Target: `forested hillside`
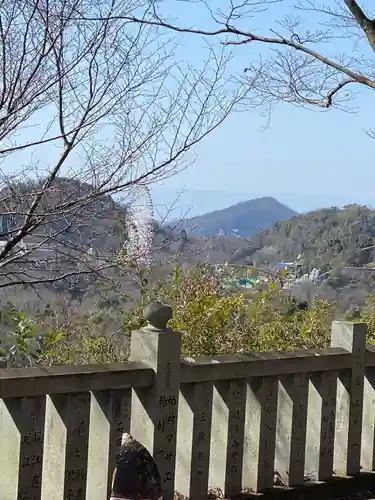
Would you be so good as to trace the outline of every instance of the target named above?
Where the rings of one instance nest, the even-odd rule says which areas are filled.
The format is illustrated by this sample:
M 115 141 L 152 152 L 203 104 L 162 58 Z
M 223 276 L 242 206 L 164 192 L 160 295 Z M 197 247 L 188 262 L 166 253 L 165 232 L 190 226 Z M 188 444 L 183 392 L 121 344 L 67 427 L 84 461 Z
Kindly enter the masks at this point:
M 316 266 L 326 273 L 325 282 L 338 293 L 349 292 L 357 297 L 360 289 L 361 300 L 375 288 L 374 274 L 361 266 L 371 267 L 375 258 L 375 211 L 365 206 L 352 205 L 343 209 L 327 208 L 296 216 L 284 221 L 279 222 L 249 238 L 240 238 L 233 236 L 209 237 L 199 237 L 178 228 L 166 227 L 154 220 L 153 227 L 153 272 L 150 279 L 154 282 L 167 279 L 176 263 L 185 268 L 199 263 L 212 264 L 228 262 L 234 264 L 254 263 L 258 266 L 268 267 L 282 260 L 295 260 L 299 254 L 304 273 Z M 26 236 L 26 242 L 48 239 L 48 248 L 57 249 L 44 255 L 52 256 L 59 252 L 59 273 L 66 273 L 81 266 L 81 261 L 97 270 L 104 263 L 114 264 L 114 268 L 98 273 L 79 275 L 43 284 L 37 288 L 38 293 L 49 300 L 83 300 L 89 304 L 104 300 L 116 304 L 120 295 L 134 296 L 134 289 L 140 289 L 134 283 L 131 270 L 119 258 L 127 238 L 126 223 L 127 206 L 107 197 L 86 204 L 79 214 L 68 214 L 54 213 L 54 208 L 59 200 L 59 190 L 72 197 L 89 197 L 91 187 L 65 179 L 60 179 L 53 197 L 44 201 L 42 222 L 31 236 Z M 46 276 L 47 271 L 40 257 L 32 252 L 25 261 L 18 260 L 10 267 L 4 267 L 4 281 L 8 274 L 17 271 L 17 277 L 24 276 L 35 278 Z M 36 287 L 23 286 L 22 289 L 0 290 L 0 303 L 10 300 L 19 304 L 34 300 Z M 37 185 L 25 185 L 22 198 L 7 197 L 7 207 L 1 207 L 18 215 L 15 219 L 21 219 L 28 202 L 28 193 L 37 189 Z M 94 252 L 87 258 L 87 253 L 91 248 Z
M 365 248 L 375 245 L 375 211 L 365 206 L 351 205 L 340 209 L 334 207 L 318 210 L 294 217 L 286 221 L 278 222 L 271 228 L 259 233 L 250 240 L 254 248 L 254 253 L 260 263 L 273 258 L 291 260 L 296 258 L 298 254 L 302 255 L 301 261 L 307 270 L 312 266 L 320 268 L 326 272 L 334 267 L 369 265 L 375 260 L 375 248 Z

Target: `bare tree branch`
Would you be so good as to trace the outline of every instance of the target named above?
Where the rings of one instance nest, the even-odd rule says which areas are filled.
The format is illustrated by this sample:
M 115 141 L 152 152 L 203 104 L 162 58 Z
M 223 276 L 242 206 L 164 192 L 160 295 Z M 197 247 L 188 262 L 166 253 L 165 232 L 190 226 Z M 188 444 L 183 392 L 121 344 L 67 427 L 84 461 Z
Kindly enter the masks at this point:
M 246 83 L 229 81 L 225 70 L 230 58 L 230 50 L 224 47 L 214 50 L 208 46 L 207 59 L 194 65 L 176 58 L 174 42 L 167 33 L 161 33 L 158 25 L 141 22 L 155 9 L 141 0 L 104 0 L 100 3 L 83 0 L 3 0 L 0 4 L 0 158 L 2 169 L 0 181 L 0 288 L 22 283 L 33 285 L 67 279 L 80 274 L 101 273 L 116 265 L 114 245 L 95 259 L 85 258 L 98 236 L 88 228 L 90 220 L 106 213 L 107 224 L 115 224 L 116 212 L 125 215 L 126 208 L 109 197 L 129 194 L 136 185 L 146 185 L 169 176 L 188 165 L 192 158 L 187 156 L 199 142 L 218 127 L 249 92 Z M 131 18 L 136 11 L 140 23 L 112 15 L 120 10 Z M 40 268 L 38 261 L 43 252 L 51 254 L 44 260 L 47 268 Z M 125 233 L 117 236 L 117 251 Z M 48 276 L 40 276 L 48 268 Z
M 326 108 L 334 106 L 344 109 L 344 103 L 350 101 L 353 96 L 348 90 L 348 84 L 356 83 L 375 90 L 375 70 L 373 61 L 365 57 L 366 48 L 370 47 L 371 51 L 375 51 L 375 20 L 361 8 L 356 0 L 338 0 L 340 9 L 336 10 L 330 5 L 315 5 L 312 0 L 303 0 L 294 7 L 299 12 L 314 12 L 328 17 L 329 22 L 324 30 L 318 22 L 316 29 L 310 27 L 303 29 L 301 18 L 286 15 L 285 19 L 278 19 L 277 23 L 281 30 L 275 27 L 269 29 L 269 34 L 260 35 L 256 29 L 245 29 L 246 22 L 253 24 L 257 22 L 257 16 L 272 6 L 272 2 L 246 0 L 239 2 L 228 0 L 226 7 L 220 2 L 209 2 L 202 0 L 201 5 L 206 8 L 212 22 L 210 27 L 182 25 L 166 19 L 154 8 L 147 12 L 147 16 L 140 18 L 135 15 L 127 15 L 120 10 L 102 18 L 113 18 L 122 19 L 126 22 L 159 27 L 173 32 L 190 34 L 212 39 L 218 38 L 221 45 L 232 47 L 245 46 L 253 48 L 255 44 L 267 47 L 260 54 L 258 59 L 250 52 L 250 63 L 244 70 L 245 76 L 239 76 L 239 82 L 248 81 L 249 89 L 248 102 L 253 106 L 264 106 L 271 110 L 280 101 Z M 336 40 L 352 41 L 352 29 L 354 25 L 363 35 L 344 56 L 340 54 L 334 56 L 331 50 Z M 367 43 L 367 47 L 357 47 L 364 39 Z M 81 19 L 94 19 L 82 16 Z M 310 18 L 305 22 L 309 24 Z
M 356 21 L 366 35 L 370 45 L 375 52 L 375 21 L 370 19 L 366 16 L 361 8 L 355 0 L 344 0 L 346 5 L 354 17 Z

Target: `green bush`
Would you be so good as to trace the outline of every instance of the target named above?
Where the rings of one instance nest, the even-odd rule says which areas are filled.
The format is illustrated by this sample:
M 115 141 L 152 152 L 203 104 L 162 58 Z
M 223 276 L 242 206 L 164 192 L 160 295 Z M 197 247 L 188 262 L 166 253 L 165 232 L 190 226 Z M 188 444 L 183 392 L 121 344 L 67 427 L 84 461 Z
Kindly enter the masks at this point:
M 137 274 L 140 297 L 126 313 L 122 308 L 99 307 L 83 314 L 76 313 L 63 320 L 55 321 L 52 311 L 27 318 L 9 305 L 2 313 L 3 322 L 7 322 L 7 337 L 0 347 L 3 351 L 16 353 L 12 359 L 17 365 L 106 363 L 126 360 L 128 355 L 128 342 L 131 331 L 145 324 L 142 314 L 144 305 L 153 301 L 169 303 L 175 312 L 169 326 L 182 333 L 182 352 L 183 356 L 213 355 L 261 351 L 324 347 L 329 345 L 331 322 L 339 314 L 334 303 L 315 299 L 308 309 L 300 309 L 294 299 L 283 297 L 277 283 L 270 283 L 266 289 L 245 294 L 240 292 L 229 293 L 220 278 L 210 267 L 200 265 L 185 271 L 176 266 L 170 279 L 151 288 L 147 286 L 149 272 L 145 269 Z M 357 314 L 355 319 L 366 321 L 369 326 L 369 341 L 375 343 L 375 297 L 370 297 L 365 307 Z M 102 333 L 110 318 L 122 324 L 121 331 L 114 334 Z M 38 343 L 37 334 L 42 336 L 43 344 Z

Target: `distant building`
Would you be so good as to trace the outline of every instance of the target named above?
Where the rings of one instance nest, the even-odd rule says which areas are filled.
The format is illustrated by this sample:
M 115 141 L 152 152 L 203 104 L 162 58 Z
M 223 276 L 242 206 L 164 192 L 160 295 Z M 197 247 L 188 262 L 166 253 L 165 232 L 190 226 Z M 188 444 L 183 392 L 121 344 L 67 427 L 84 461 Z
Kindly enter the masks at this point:
M 273 271 L 275 274 L 284 272 L 291 269 L 294 269 L 294 262 L 281 262 L 277 264 L 276 265 L 273 269 Z
M 240 238 L 240 236 L 239 229 L 235 228 L 234 230 L 233 228 L 230 234 L 230 236 L 234 236 Z
M 10 230 L 11 228 L 11 215 L 9 214 L 0 214 L 0 240 L 4 240 L 8 239 Z
M 303 274 L 301 265 L 298 261 L 296 262 L 281 262 L 277 264 L 276 265 L 273 269 L 273 273 L 278 274 L 287 273 L 295 278 L 301 278 Z

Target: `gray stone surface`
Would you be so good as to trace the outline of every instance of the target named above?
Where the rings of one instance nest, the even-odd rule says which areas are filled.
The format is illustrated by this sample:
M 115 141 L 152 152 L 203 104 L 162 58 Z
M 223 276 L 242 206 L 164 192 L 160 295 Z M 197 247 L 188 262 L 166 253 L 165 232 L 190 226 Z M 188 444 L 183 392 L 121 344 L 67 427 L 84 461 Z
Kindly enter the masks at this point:
M 176 476 L 176 490 L 188 498 L 204 498 L 208 490 L 209 474 L 210 452 L 210 440 L 212 425 L 212 410 L 213 384 L 209 382 L 204 382 L 200 383 L 183 385 L 181 389 L 179 405 Z
M 246 385 L 246 405 L 245 410 L 244 433 L 243 458 L 243 467 L 242 484 L 243 488 L 256 491 L 259 484 L 259 469 L 258 469 L 260 445 L 261 413 L 262 395 L 261 396 L 262 384 L 262 379 L 248 379 Z
M 244 454 L 244 437 L 246 409 L 246 397 L 247 381 L 243 379 L 230 380 L 229 388 L 226 400 L 229 412 L 228 425 L 227 459 L 226 463 L 225 486 L 225 494 L 230 497 L 237 494 L 243 489 L 242 479 L 243 475 L 242 473 Z
M 293 402 L 293 413 L 291 441 L 291 450 L 289 476 L 289 485 L 300 485 L 304 483 L 305 471 L 305 454 L 306 444 L 307 422 L 308 400 L 309 381 L 307 374 L 296 374 L 293 378 L 291 391 Z
M 369 471 L 375 470 L 375 431 L 374 433 L 375 425 L 375 369 L 372 367 L 367 367 L 364 388 L 363 424 L 362 435 L 361 464 L 364 470 Z
M 64 498 L 73 498 L 76 500 L 86 500 L 87 471 L 88 455 L 89 433 L 90 405 L 90 393 L 68 395 L 68 402 L 65 408 L 65 412 L 64 418 L 67 431 L 66 446 L 65 476 L 64 493 Z
M 122 444 L 124 433 L 130 433 L 131 423 L 131 405 L 132 393 L 131 389 L 122 389 L 124 390 L 111 391 L 111 399 L 112 403 L 111 410 L 111 416 L 110 423 L 111 421 L 109 441 L 110 446 L 109 463 L 109 469 L 108 471 L 109 479 L 112 479 L 112 475 Z
M 338 371 L 328 371 L 315 375 L 310 378 L 307 429 L 307 440 L 305 456 L 305 472 L 307 477 L 311 480 L 316 480 L 323 481 L 332 477 L 333 465 L 335 431 L 336 405 L 336 392 Z
M 277 402 L 278 392 L 278 377 L 263 377 L 256 379 L 249 379 L 247 390 L 247 398 L 245 420 L 244 462 L 247 464 L 243 476 L 243 487 L 247 489 L 253 489 L 257 491 L 272 487 L 274 483 L 274 471 L 275 457 L 276 435 Z
M 43 452 L 44 422 L 44 415 L 45 397 L 16 399 L 0 402 L 0 425 L 1 443 L 0 464 L 1 498 L 25 498 L 25 500 L 32 500 L 40 497 L 41 491 Z
M 352 353 L 352 363 L 350 373 L 343 373 L 338 380 L 336 416 L 336 426 L 334 468 L 336 473 L 349 476 L 358 473 L 360 469 L 363 409 L 364 378 L 366 363 L 366 343 L 367 325 L 363 323 L 349 323 L 336 321 L 332 323 L 331 347 L 341 347 Z
M 324 480 L 328 479 L 332 476 L 333 468 L 335 429 L 336 409 L 337 401 L 336 397 L 337 389 L 338 372 L 334 371 L 332 372 L 328 371 L 321 374 L 320 385 L 321 405 L 322 403 L 321 420 L 320 445 L 319 450 L 319 459 L 318 480 Z
M 150 387 L 153 382 L 153 371 L 141 363 L 115 363 L 111 364 L 89 365 L 58 365 L 50 367 L 12 369 L 0 370 L 0 398 L 11 398 L 44 395 L 59 395 L 69 393 L 81 393 L 85 391 L 91 391 L 112 390 L 133 387 Z
M 173 313 L 171 306 L 164 304 L 157 303 L 153 303 L 145 307 L 143 314 L 144 318 L 148 323 L 148 327 L 147 328 L 161 331 L 165 330 L 169 321 L 172 317 Z
M 120 451 L 123 435 L 130 431 L 130 415 L 131 393 L 131 389 L 125 389 L 114 391 L 103 391 L 92 393 L 91 399 L 90 416 L 89 445 L 88 459 L 87 498 L 94 499 L 105 499 L 109 495 L 113 472 L 116 466 L 116 460 Z
M 86 494 L 89 499 L 97 497 L 105 498 L 108 492 L 108 478 L 109 460 L 112 450 L 110 446 L 110 436 L 111 420 L 110 416 L 111 396 L 110 390 L 106 392 L 97 392 L 91 394 L 89 437 L 88 460 L 87 489 Z
M 277 398 L 278 398 L 278 377 L 264 377 L 262 381 L 262 412 L 260 432 L 260 455 L 258 475 L 258 489 L 261 490 L 272 486 L 274 479 L 274 468 L 276 441 Z
M 284 484 L 289 486 L 300 485 L 304 483 L 307 414 L 308 392 L 308 381 L 307 374 L 298 374 L 294 375 L 281 377 L 279 381 L 277 431 L 276 435 L 275 468 Z
M 253 353 L 249 355 L 202 357 L 181 362 L 181 336 L 167 327 L 171 312 L 169 306 L 157 304 L 144 312 L 150 326 L 132 333 L 130 363 L 96 366 L 0 370 L 0 432 L 2 440 L 0 462 L 1 497 L 14 500 L 22 495 L 22 500 L 106 500 L 123 434 L 129 432 L 153 454 L 159 471 L 164 500 L 172 500 L 175 488 L 191 500 L 200 500 L 205 497 L 208 487 L 220 488 L 226 496 L 234 495 L 242 489 L 262 490 L 273 486 L 275 468 L 283 484 L 300 485 L 306 476 L 320 481 L 331 478 L 333 469 L 340 474 L 357 474 L 361 469 L 374 470 L 375 400 L 375 348 L 366 346 L 366 325 L 335 322 L 332 329 L 332 348 L 293 353 Z
M 68 397 L 64 395 L 48 396 L 46 403 L 45 432 L 43 466 L 43 475 L 42 500 L 63 500 L 65 469 L 65 455 L 67 438 L 66 425 L 65 420 L 67 412 Z
M 209 482 L 209 487 L 214 488 L 220 488 L 224 493 L 225 489 L 227 452 L 228 438 L 228 423 L 229 411 L 225 401 L 225 394 L 228 389 L 229 381 L 219 381 L 214 384 L 213 392 L 212 411 L 212 424 L 210 448 L 211 446 L 210 459 Z

